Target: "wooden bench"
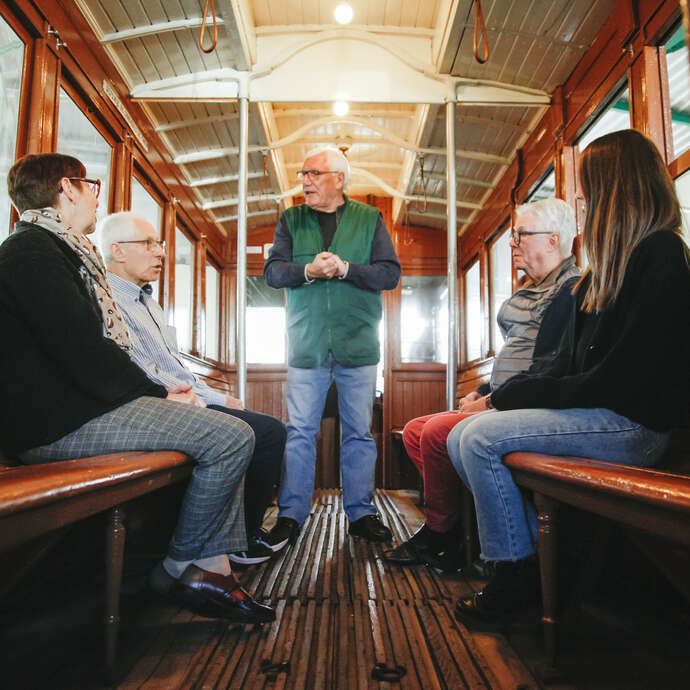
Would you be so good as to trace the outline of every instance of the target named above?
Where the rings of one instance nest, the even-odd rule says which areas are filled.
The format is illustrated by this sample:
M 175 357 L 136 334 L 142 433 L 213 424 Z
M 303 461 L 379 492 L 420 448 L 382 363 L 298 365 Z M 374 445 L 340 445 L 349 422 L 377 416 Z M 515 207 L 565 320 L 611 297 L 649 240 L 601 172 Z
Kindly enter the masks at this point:
M 511 470 L 518 485 L 533 491 L 539 524 L 538 531 L 543 607 L 543 624 L 547 661 L 550 666 L 554 665 L 556 650 L 557 618 L 557 574 L 558 507 L 561 502 L 615 521 L 645 533 L 663 537 L 678 544 L 690 545 L 690 478 L 687 465 L 690 455 L 677 443 L 662 461 L 659 469 L 644 469 L 574 457 L 560 457 L 524 452 L 511 453 L 504 458 L 504 462 Z M 690 592 L 690 586 L 686 573 L 671 577 L 687 597 Z M 670 555 L 662 543 L 654 548 L 657 558 Z M 687 427 L 676 431 L 687 436 Z M 666 568 L 666 574 L 671 576 L 674 570 Z
M 109 511 L 106 528 L 105 654 L 107 671 L 112 672 L 115 668 L 119 622 L 119 600 L 125 540 L 125 529 L 122 519 L 121 505 L 129 500 L 185 479 L 191 474 L 192 462 L 184 453 L 173 451 L 120 453 L 30 466 L 0 466 L 0 552 L 4 552 L 32 539 L 100 512 Z

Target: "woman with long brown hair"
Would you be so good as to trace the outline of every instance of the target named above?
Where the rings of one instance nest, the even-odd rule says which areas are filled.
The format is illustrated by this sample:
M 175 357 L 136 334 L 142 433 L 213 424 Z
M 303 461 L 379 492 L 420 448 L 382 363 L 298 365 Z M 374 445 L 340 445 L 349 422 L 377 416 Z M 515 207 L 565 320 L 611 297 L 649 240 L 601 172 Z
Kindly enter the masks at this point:
M 456 617 L 472 629 L 501 629 L 520 611 L 537 605 L 539 590 L 538 569 L 535 554 L 536 520 L 534 508 L 525 500 L 501 457 L 515 450 L 585 457 L 626 465 L 651 466 L 658 462 L 668 442 L 669 430 L 685 416 L 690 378 L 690 363 L 685 350 L 690 334 L 690 272 L 687 247 L 681 235 L 681 213 L 674 186 L 659 152 L 650 140 L 632 129 L 604 135 L 584 151 L 579 173 L 587 208 L 583 239 L 590 266 L 577 285 L 573 311 L 554 364 L 540 376 L 516 376 L 473 405 L 488 411 L 459 423 L 448 436 L 449 455 L 461 478 L 473 495 L 476 508 L 482 558 L 490 563 L 491 579 L 480 593 L 457 602 Z

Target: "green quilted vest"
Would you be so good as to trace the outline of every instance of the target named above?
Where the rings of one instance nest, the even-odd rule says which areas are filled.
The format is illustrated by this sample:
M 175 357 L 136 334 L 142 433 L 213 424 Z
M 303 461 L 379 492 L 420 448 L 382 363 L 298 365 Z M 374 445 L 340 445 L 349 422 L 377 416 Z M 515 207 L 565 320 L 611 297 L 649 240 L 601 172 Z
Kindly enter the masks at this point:
M 336 361 L 347 368 L 377 364 L 379 360 L 378 328 L 382 313 L 381 293 L 358 288 L 348 281 L 335 278 L 330 280 L 320 280 L 287 290 L 288 364 L 300 368 L 314 368 L 320 365 L 330 349 Z M 292 240 L 293 250 L 292 261 L 301 264 L 310 263 L 319 252 L 327 250 L 337 254 L 343 260 L 352 263 L 369 264 L 373 238 L 379 215 L 378 209 L 349 199 L 330 245 L 324 248 L 322 234 L 316 213 L 305 204 L 289 208 L 284 215 Z

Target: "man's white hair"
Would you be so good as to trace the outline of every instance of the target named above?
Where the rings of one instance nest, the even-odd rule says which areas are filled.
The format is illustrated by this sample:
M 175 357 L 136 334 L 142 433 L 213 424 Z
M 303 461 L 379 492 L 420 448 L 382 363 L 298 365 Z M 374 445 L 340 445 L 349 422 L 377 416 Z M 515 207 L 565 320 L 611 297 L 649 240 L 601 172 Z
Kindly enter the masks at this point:
M 529 213 L 535 216 L 541 229 L 559 234 L 560 239 L 561 254 L 565 257 L 571 256 L 573 241 L 576 235 L 576 225 L 574 213 L 570 205 L 558 198 L 547 198 L 535 202 L 519 205 L 516 209 L 516 217 L 524 213 Z
M 137 230 L 136 221 L 142 219 L 137 214 L 129 211 L 124 211 L 111 214 L 102 219 L 97 223 L 96 234 L 96 242 L 99 247 L 104 258 L 105 263 L 108 264 L 112 261 L 111 246 L 113 242 L 125 241 L 137 238 Z
M 349 180 L 350 172 L 350 168 L 348 160 L 341 151 L 331 146 L 320 146 L 309 151 L 305 157 L 305 161 L 308 159 L 321 154 L 326 153 L 329 170 L 341 172 L 344 174 L 344 187 L 347 187 Z

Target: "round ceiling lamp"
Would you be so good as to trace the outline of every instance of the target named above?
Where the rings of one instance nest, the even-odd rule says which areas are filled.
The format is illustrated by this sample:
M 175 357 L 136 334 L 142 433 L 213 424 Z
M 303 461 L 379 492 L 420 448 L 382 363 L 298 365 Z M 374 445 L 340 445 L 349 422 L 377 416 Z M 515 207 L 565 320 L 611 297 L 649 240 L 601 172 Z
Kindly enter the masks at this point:
M 334 16 L 336 20 L 339 24 L 347 24 L 351 22 L 353 17 L 353 9 L 348 3 L 342 3 L 337 5 L 334 11 Z
M 333 106 L 333 111 L 336 116 L 342 117 L 346 115 L 349 110 L 349 104 L 345 101 L 336 101 Z

